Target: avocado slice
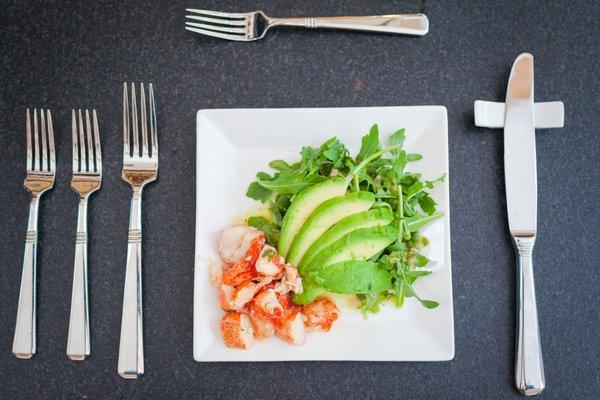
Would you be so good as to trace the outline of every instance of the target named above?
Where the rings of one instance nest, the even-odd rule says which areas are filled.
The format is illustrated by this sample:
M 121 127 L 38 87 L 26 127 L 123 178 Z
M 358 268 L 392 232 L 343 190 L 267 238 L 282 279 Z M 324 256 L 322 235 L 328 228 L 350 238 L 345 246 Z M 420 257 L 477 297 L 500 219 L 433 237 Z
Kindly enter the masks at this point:
M 282 221 L 278 250 L 282 256 L 287 257 L 288 252 L 293 240 L 311 213 L 323 202 L 334 197 L 342 196 L 346 193 L 347 183 L 344 178 L 339 177 L 330 179 L 305 189 L 297 194 L 292 200 L 291 204 Z
M 379 253 L 394 241 L 397 235 L 397 231 L 391 225 L 387 225 L 355 230 L 345 235 L 320 252 L 309 262 L 298 267 L 303 277 L 312 270 L 318 270 L 333 264 L 345 261 L 362 261 L 367 260 Z
M 379 226 L 390 224 L 393 220 L 393 213 L 387 208 L 379 208 L 348 216 L 334 225 L 316 240 L 306 251 L 299 265 L 307 264 L 320 252 L 345 235 L 357 229 Z
M 312 302 L 319 296 L 325 293 L 326 291 L 325 289 L 318 287 L 313 284 L 303 282 L 303 292 L 299 294 L 295 293 L 293 297 L 293 302 L 296 304 L 305 305 Z
M 293 300 L 296 304 L 304 305 L 313 301 L 319 296 L 327 292 L 342 294 L 364 294 L 372 292 L 376 293 L 388 290 L 392 286 L 392 282 L 390 273 L 374 262 L 368 261 L 347 261 L 338 263 L 316 270 L 311 270 L 304 280 L 304 291 L 300 294 L 295 294 Z
M 310 215 L 292 242 L 288 254 L 287 261 L 293 265 L 298 265 L 302 259 L 307 249 L 323 234 L 332 226 L 347 216 L 359 213 L 368 210 L 375 201 L 374 193 L 369 192 L 356 192 L 332 198 L 321 203 Z
M 392 279 L 390 273 L 376 262 L 368 261 L 345 261 L 312 271 L 309 274 L 310 278 L 316 285 L 325 289 L 330 292 L 342 294 L 364 294 L 373 292 L 378 293 L 390 289 L 392 285 Z

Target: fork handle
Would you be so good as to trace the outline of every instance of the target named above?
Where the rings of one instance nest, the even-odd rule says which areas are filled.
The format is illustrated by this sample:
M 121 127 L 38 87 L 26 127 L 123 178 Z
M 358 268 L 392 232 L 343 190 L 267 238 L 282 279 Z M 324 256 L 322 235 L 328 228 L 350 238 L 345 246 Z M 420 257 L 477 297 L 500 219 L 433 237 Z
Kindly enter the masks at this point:
M 33 196 L 31 200 L 25 246 L 19 299 L 12 352 L 17 358 L 28 359 L 32 357 L 36 351 L 36 266 L 37 244 L 37 225 L 39 205 L 39 196 Z
M 271 18 L 269 25 L 274 26 L 294 26 L 310 28 L 317 28 L 351 30 L 391 33 L 408 35 L 421 36 L 426 34 L 429 29 L 429 24 L 427 16 L 423 14 L 398 14 L 396 15 L 361 16 L 310 17 L 294 18 Z
M 135 379 L 144 373 L 143 334 L 142 315 L 142 251 L 141 210 L 142 188 L 134 188 L 130 209 L 130 215 L 126 269 L 120 341 L 118 367 L 118 372 L 123 378 Z
M 90 332 L 88 298 L 88 279 L 87 240 L 87 213 L 88 195 L 80 198 L 75 249 L 71 305 L 67 346 L 67 355 L 70 360 L 84 360 L 90 353 Z
M 526 396 L 537 395 L 545 388 L 545 381 L 537 314 L 532 259 L 532 253 L 535 241 L 535 236 L 529 237 L 515 237 L 514 239 L 518 254 L 517 295 L 518 299 L 516 360 L 515 373 L 515 384 L 519 391 Z

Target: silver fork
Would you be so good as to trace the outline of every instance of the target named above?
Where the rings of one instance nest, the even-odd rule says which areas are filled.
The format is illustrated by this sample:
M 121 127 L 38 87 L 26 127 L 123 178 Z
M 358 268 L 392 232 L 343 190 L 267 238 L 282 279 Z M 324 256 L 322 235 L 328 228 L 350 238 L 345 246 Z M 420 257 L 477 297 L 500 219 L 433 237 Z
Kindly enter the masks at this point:
M 124 378 L 135 379 L 144 373 L 143 337 L 142 318 L 142 250 L 141 246 L 142 234 L 141 214 L 142 196 L 142 190 L 146 184 L 155 180 L 158 172 L 158 147 L 156 117 L 154 94 L 152 84 L 149 84 L 149 113 L 146 112 L 146 98 L 143 82 L 140 86 L 140 112 L 138 116 L 135 86 L 131 83 L 131 111 L 130 113 L 127 84 L 123 88 L 123 116 L 124 148 L 122 178 L 132 186 L 133 192 L 130 209 L 130 214 L 127 257 L 122 319 L 119 353 L 118 372 Z M 150 135 L 148 131 L 148 117 L 150 121 Z M 141 147 L 140 142 L 138 126 L 141 131 Z
M 93 123 L 90 119 L 90 112 L 85 109 L 85 129 L 81 109 L 77 113 L 72 109 L 72 135 L 73 155 L 72 164 L 73 174 L 70 187 L 79 195 L 79 203 L 76 240 L 70 318 L 67 345 L 67 357 L 73 360 L 84 360 L 90 353 L 90 336 L 88 294 L 88 288 L 87 231 L 87 212 L 88 200 L 91 194 L 100 188 L 102 176 L 101 151 L 96 110 L 92 110 Z
M 55 179 L 56 162 L 52 118 L 49 110 L 40 110 L 40 121 L 38 121 L 38 110 L 34 108 L 33 127 L 33 135 L 32 137 L 30 111 L 27 108 L 26 117 L 27 170 L 24 186 L 31 194 L 31 199 L 23 263 L 23 267 L 15 330 L 12 352 L 17 358 L 28 359 L 36 353 L 36 273 L 37 233 L 39 202 L 42 194 L 53 187 Z
M 261 39 L 266 35 L 267 31 L 273 27 L 282 26 L 290 26 L 308 28 L 340 29 L 421 36 L 428 32 L 429 24 L 427 16 L 423 14 L 405 14 L 370 16 L 303 17 L 295 18 L 272 18 L 259 11 L 244 13 L 231 13 L 198 9 L 185 9 L 190 14 L 186 15 L 186 29 L 201 34 L 234 41 L 251 41 Z

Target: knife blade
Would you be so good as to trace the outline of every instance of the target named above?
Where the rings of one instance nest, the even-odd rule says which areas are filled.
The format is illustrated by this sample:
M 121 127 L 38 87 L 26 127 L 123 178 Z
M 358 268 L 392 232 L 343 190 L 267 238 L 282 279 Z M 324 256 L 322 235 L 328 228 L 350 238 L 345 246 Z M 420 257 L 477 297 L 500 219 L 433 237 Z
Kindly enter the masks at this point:
M 504 154 L 505 180 L 508 220 L 510 232 L 514 236 L 535 236 L 537 229 L 537 181 L 534 110 L 534 73 L 533 56 L 525 52 L 517 58 L 513 65 L 509 80 L 506 101 L 504 137 Z
M 534 106 L 534 74 L 533 55 L 525 53 L 518 56 L 513 65 L 509 80 L 505 108 L 504 151 L 506 196 L 509 227 L 518 253 L 517 278 L 517 310 L 515 384 L 521 393 L 527 396 L 539 394 L 545 388 L 545 380 L 536 304 L 532 254 L 537 232 L 537 185 Z

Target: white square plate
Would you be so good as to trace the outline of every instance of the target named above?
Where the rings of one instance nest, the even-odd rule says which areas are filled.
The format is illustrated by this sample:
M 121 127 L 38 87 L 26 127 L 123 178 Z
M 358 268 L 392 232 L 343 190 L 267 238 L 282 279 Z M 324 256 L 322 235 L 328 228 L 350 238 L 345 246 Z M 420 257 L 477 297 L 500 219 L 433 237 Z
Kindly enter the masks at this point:
M 400 310 L 391 304 L 384 305 L 379 313 L 364 319 L 359 311 L 341 306 L 342 315 L 329 333 L 308 333 L 305 345 L 297 347 L 274 338 L 257 344 L 250 350 L 244 351 L 227 348 L 220 337 L 219 320 L 223 313 L 218 304 L 216 289 L 209 284 L 209 263 L 218 259 L 217 244 L 219 231 L 250 211 L 257 209 L 257 202 L 245 197 L 245 191 L 257 172 L 269 170 L 268 162 L 274 159 L 296 160 L 301 147 L 307 145 L 316 146 L 335 135 L 355 154 L 360 146 L 361 137 L 368 132 L 373 123 L 379 124 L 382 143 L 388 143 L 389 136 L 399 128 L 406 128 L 406 150 L 423 155 L 423 159 L 409 165 L 429 180 L 448 172 L 447 110 L 440 106 L 412 107 L 337 108 L 313 109 L 238 109 L 202 110 L 197 113 L 197 179 L 195 285 L 194 302 L 194 358 L 198 361 L 279 361 L 302 360 L 426 361 L 451 360 L 454 355 L 454 338 L 450 251 L 449 206 L 449 187 L 448 178 L 431 192 L 445 217 L 428 226 L 423 233 L 431 240 L 427 255 L 435 264 L 431 275 L 416 282 L 415 289 L 422 297 L 438 301 L 440 306 L 432 310 L 425 309 L 411 297 Z

